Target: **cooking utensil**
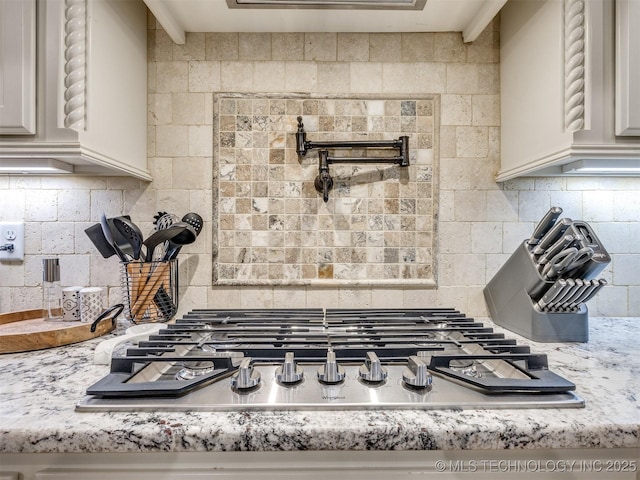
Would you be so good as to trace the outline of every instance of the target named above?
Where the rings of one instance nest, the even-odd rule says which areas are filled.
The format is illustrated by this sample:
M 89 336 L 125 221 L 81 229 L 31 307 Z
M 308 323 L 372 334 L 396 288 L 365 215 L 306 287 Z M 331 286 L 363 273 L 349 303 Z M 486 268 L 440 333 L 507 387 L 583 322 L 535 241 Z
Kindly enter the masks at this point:
M 181 222 L 178 216 L 174 214 L 165 212 L 158 212 L 158 216 L 154 216 L 155 220 L 154 223 L 156 226 L 156 231 L 163 230 L 176 223 Z M 165 257 L 166 251 L 169 247 L 169 242 L 165 240 L 161 249 L 156 249 L 154 253 L 153 260 L 160 261 Z
M 203 218 L 198 214 L 194 212 L 189 212 L 183 216 L 182 221 L 191 225 L 195 230 L 198 236 L 202 230 L 203 226 Z
M 575 282 L 573 287 L 569 289 L 568 293 L 559 301 L 555 303 L 554 310 L 559 312 L 564 311 L 569 304 L 574 300 L 575 300 L 580 293 L 584 289 L 585 283 L 580 279 L 575 279 L 574 282 Z
M 180 221 L 179 217 L 175 214 L 163 212 L 158 212 L 158 214 L 162 213 L 162 215 L 158 217 L 154 223 L 156 226 L 156 231 L 165 229 L 169 226 Z
M 565 289 L 558 295 L 555 300 L 548 305 L 547 304 L 546 311 L 555 311 L 557 307 L 563 303 L 565 299 L 569 298 L 572 294 L 576 287 L 576 282 L 572 279 L 568 278 L 570 279 L 566 279 L 567 284 Z
M 592 288 L 585 292 L 583 296 L 576 303 L 577 308 L 580 304 L 588 302 L 592 298 L 605 286 L 609 283 L 604 279 L 600 279 L 598 280 L 592 280 Z
M 573 311 L 582 303 L 581 300 L 586 294 L 588 292 L 593 289 L 594 283 L 590 280 L 581 280 L 582 284 L 581 288 L 576 291 L 573 296 L 565 301 L 562 307 L 563 310 L 568 312 Z
M 193 231 L 196 235 L 192 235 L 190 230 L 186 230 L 184 233 L 177 236 L 170 241 L 163 258 L 164 261 L 175 259 L 183 246 L 194 242 L 201 231 L 203 224 L 202 217 L 196 213 L 190 212 L 183 217 L 182 221 L 193 227 Z
M 185 223 L 179 222 L 180 223 L 173 224 L 164 229 L 158 230 L 151 235 L 143 242 L 146 247 L 146 252 L 145 261 L 149 262 L 153 260 L 154 251 L 157 246 L 166 241 L 171 240 L 178 235 L 189 229 L 193 232 L 188 235 L 195 234 L 195 232 L 191 226 Z
M 555 242 L 561 237 L 573 221 L 569 218 L 564 218 L 557 221 L 553 226 L 542 238 L 536 246 L 533 251 L 533 255 L 541 255 Z
M 105 214 L 101 213 L 100 224 L 105 238 L 107 242 L 113 249 L 116 255 L 124 262 L 128 261 L 128 259 L 124 252 L 121 250 L 114 240 L 111 228 L 109 224 Z
M 88 237 L 96 247 L 103 258 L 109 258 L 117 253 L 106 239 L 104 235 L 101 223 L 97 223 L 84 230 Z M 106 220 L 111 228 L 113 226 L 112 219 Z M 120 238 L 114 235 L 114 241 L 118 242 Z M 123 217 L 124 218 L 129 219 L 128 215 Z M 113 227 L 111 230 L 112 234 L 114 233 Z
M 560 296 L 567 287 L 567 281 L 564 279 L 558 279 L 545 293 L 541 299 L 534 304 L 534 308 L 539 311 L 544 311 L 548 305 L 552 303 L 558 296 Z
M 548 212 L 544 215 L 534 230 L 531 237 L 527 243 L 531 251 L 533 246 L 537 245 L 542 237 L 550 230 L 563 211 L 561 207 L 551 207 Z
M 543 266 L 564 249 L 572 244 L 575 238 L 573 235 L 563 235 L 559 240 L 546 250 L 544 254 L 537 260 L 539 266 Z
M 563 272 L 559 272 L 565 275 L 572 276 L 575 278 L 579 277 L 575 273 L 582 265 L 590 261 L 594 253 L 592 247 L 584 247 L 580 249 L 579 248 L 578 252 L 571 263 L 565 268 Z
M 164 281 L 154 296 L 153 300 L 160 313 L 166 321 L 172 318 L 177 312 L 178 307 L 177 306 L 167 291 L 169 288 L 169 281 Z
M 103 232 L 102 225 L 99 223 L 97 223 L 86 229 L 85 228 L 85 233 L 103 257 L 104 258 L 109 258 L 116 253 L 111 244 L 107 241 Z
M 545 266 L 542 272 L 542 275 L 545 280 L 551 280 L 558 276 L 562 272 L 572 263 L 579 251 L 575 247 L 571 247 L 563 250 L 551 259 Z
M 124 250 L 124 245 L 127 245 L 131 253 L 131 257 L 136 261 L 140 258 L 143 242 L 143 236 L 138 226 L 126 218 L 124 217 L 115 217 L 113 220 L 113 227 L 120 233 L 124 240 L 120 247 Z

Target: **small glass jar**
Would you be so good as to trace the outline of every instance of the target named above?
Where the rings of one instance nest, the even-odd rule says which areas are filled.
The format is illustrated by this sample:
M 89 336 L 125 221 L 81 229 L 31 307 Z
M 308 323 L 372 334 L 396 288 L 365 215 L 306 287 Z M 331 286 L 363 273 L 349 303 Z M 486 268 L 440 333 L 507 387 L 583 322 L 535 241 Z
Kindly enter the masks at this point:
M 59 259 L 55 258 L 47 258 L 43 260 L 43 311 L 44 319 L 50 321 L 62 321 L 62 310 L 61 306 L 62 292 L 60 281 L 60 270 Z

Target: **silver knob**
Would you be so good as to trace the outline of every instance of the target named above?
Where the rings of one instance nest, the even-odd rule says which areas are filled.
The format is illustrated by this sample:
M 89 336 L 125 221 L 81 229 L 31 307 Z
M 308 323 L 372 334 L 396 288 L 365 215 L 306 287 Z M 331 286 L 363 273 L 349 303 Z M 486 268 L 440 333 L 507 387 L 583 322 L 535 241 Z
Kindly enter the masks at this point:
M 422 359 L 417 356 L 409 356 L 407 367 L 403 370 L 403 380 L 406 385 L 415 388 L 426 388 L 432 385 L 432 375 L 427 370 L 427 365 Z
M 326 356 L 325 364 L 318 369 L 317 376 L 319 381 L 326 384 L 337 384 L 343 381 L 345 377 L 345 371 L 336 361 L 335 352 L 331 349 L 329 349 Z
M 231 384 L 234 389 L 241 390 L 251 389 L 259 385 L 261 378 L 260 373 L 254 369 L 251 357 L 245 357 L 242 361 L 237 372 L 235 373 L 231 379 Z
M 382 366 L 378 357 L 375 352 L 367 352 L 367 356 L 364 364 L 359 367 L 359 375 L 362 380 L 372 383 L 379 383 L 385 381 L 388 375 L 387 370 Z
M 281 384 L 287 385 L 288 384 L 294 384 L 302 381 L 304 375 L 303 370 L 295 361 L 293 352 L 287 352 L 283 364 L 277 368 L 275 375 L 276 381 Z

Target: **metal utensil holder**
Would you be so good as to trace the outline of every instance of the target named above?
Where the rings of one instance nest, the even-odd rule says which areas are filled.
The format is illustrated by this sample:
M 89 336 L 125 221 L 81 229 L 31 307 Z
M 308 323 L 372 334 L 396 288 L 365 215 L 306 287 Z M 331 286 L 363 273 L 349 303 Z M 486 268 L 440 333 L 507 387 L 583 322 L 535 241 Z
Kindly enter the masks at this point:
M 138 324 L 143 323 L 166 322 L 172 319 L 178 311 L 178 263 L 176 259 L 169 261 L 137 262 L 122 262 L 122 278 L 123 300 L 125 307 L 125 316 L 132 322 Z
M 484 295 L 492 320 L 499 325 L 532 340 L 540 342 L 588 342 L 588 309 L 583 303 L 577 312 L 541 312 L 534 307 L 534 299 L 540 298 L 555 282 L 543 279 L 535 265 L 525 240 L 516 250 L 483 290 Z

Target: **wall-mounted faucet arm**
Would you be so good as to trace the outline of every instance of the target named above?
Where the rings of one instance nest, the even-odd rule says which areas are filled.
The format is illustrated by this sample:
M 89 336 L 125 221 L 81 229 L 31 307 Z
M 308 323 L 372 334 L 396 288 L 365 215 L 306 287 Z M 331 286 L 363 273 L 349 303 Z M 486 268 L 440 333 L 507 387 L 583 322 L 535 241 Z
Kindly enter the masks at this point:
M 372 148 L 389 148 L 398 149 L 399 156 L 389 157 L 330 157 L 329 163 L 334 163 L 338 161 L 350 161 L 354 163 L 395 163 L 404 167 L 409 166 L 409 136 L 402 136 L 397 139 L 389 140 L 365 140 L 343 141 L 320 141 L 316 142 L 307 140 L 302 121 L 302 117 L 297 117 L 298 125 L 296 136 L 296 149 L 299 156 L 305 156 L 308 150 L 315 149 L 339 149 L 349 148 L 353 149 Z
M 329 141 L 315 142 L 307 140 L 301 116 L 297 117 L 296 149 L 299 156 L 305 156 L 308 150 L 319 148 L 319 173 L 314 182 L 314 186 L 318 192 L 322 193 L 324 202 L 328 201 L 329 192 L 333 186 L 333 181 L 329 172 L 329 165 L 333 163 L 392 163 L 404 167 L 409 167 L 409 136 L 403 136 L 393 140 L 367 140 L 345 141 Z M 389 157 L 367 156 L 339 157 L 329 156 L 328 151 L 330 149 L 339 149 L 392 148 L 398 150 L 399 155 Z
M 327 164 L 346 163 L 363 163 L 367 164 L 390 163 L 396 164 L 402 166 L 409 166 L 405 165 L 406 157 L 402 155 L 401 156 L 385 157 L 335 157 L 331 156 L 327 157 Z

